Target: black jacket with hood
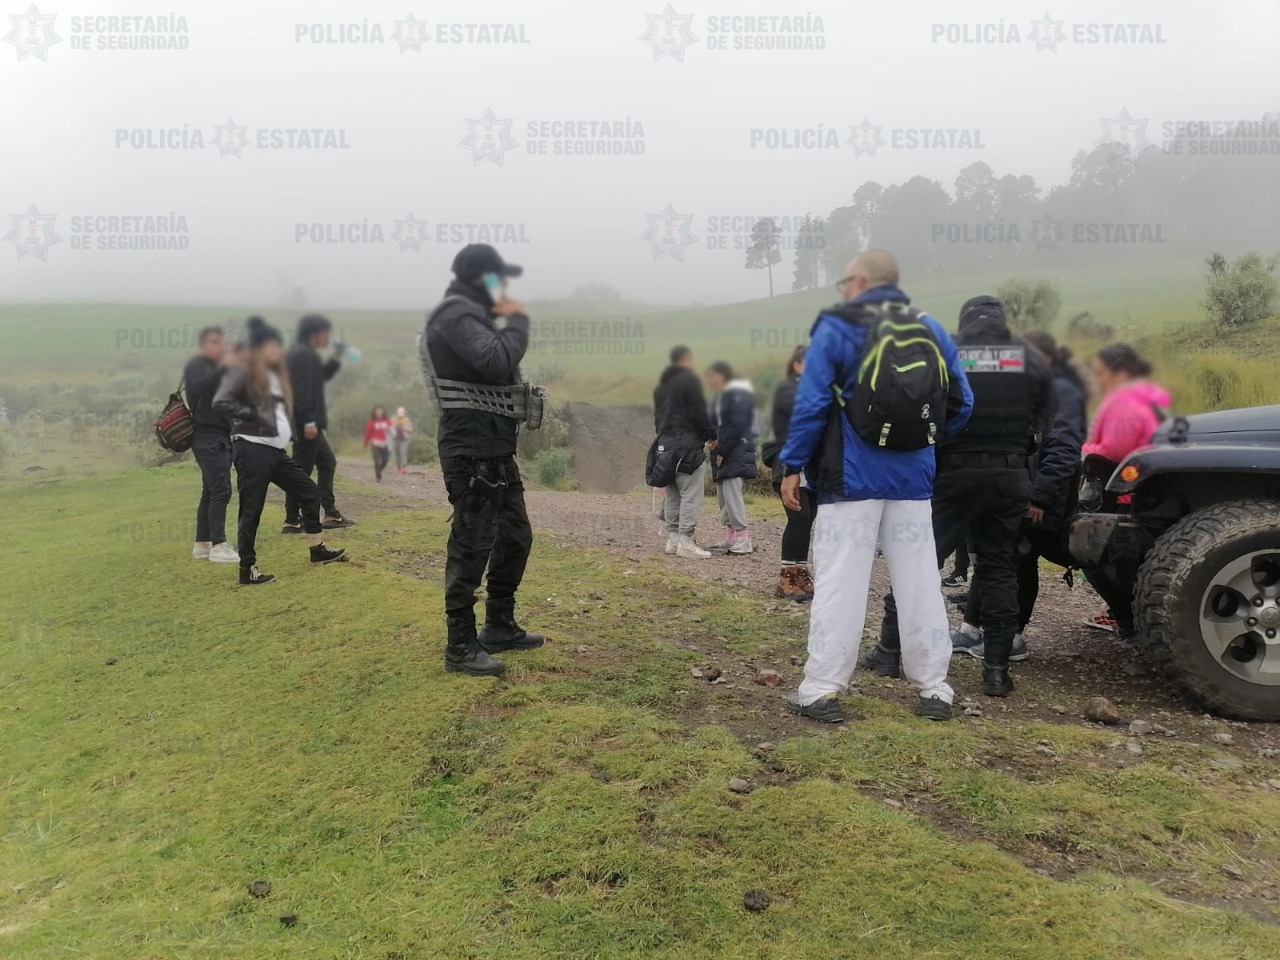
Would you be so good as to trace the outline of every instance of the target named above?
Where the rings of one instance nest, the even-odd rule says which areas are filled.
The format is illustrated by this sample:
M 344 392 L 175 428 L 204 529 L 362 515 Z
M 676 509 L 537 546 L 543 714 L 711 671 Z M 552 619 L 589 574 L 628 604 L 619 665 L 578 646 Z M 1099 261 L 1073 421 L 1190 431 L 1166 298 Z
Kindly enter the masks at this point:
M 340 369 L 342 363 L 335 357 L 325 361 L 301 334 L 286 353 L 286 363 L 293 390 L 295 437 L 300 440 L 304 438 L 303 429 L 310 424 L 321 430 L 327 429 L 327 409 L 325 385 Z
M 519 366 L 528 349 L 530 320 L 525 314 L 515 314 L 507 318 L 503 329 L 498 329 L 492 310 L 493 301 L 484 286 L 455 279 L 446 290 L 445 300 L 428 317 L 425 329 L 425 342 L 436 376 L 443 379 L 486 385 L 512 385 L 520 382 Z M 441 412 L 437 433 L 440 460 L 461 457 L 491 459 L 515 456 L 519 424 L 514 418 L 477 410 L 448 410 Z
M 679 462 L 677 473 L 692 474 L 705 462 L 706 454 L 704 447 L 707 442 L 716 438 L 716 431 L 711 422 L 699 378 L 693 371 L 681 366 L 670 366 L 664 370 L 654 391 L 655 430 L 657 435 L 656 444 L 673 453 Z
M 1026 379 L 1019 383 L 1014 374 L 1002 373 L 989 379 L 980 372 L 966 371 L 974 396 L 972 416 L 958 435 L 939 444 L 937 451 L 940 469 L 949 467 L 948 456 L 958 454 L 1020 455 L 1029 459 L 1034 456 L 1040 443 L 1049 435 L 1056 407 L 1051 368 L 1041 353 L 1013 335 L 1008 326 L 1003 305 L 996 297 L 980 296 L 967 301 L 961 309 L 958 332 L 954 340 L 964 363 L 966 347 L 1020 347 L 1026 352 L 1022 376 Z

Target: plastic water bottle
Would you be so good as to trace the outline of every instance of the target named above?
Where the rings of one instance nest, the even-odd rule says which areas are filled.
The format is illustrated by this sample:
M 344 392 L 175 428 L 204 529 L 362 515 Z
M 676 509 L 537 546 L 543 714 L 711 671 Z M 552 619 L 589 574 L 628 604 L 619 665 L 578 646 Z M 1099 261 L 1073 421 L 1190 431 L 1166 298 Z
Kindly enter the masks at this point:
M 362 358 L 362 351 L 349 344 L 339 342 L 339 346 L 342 352 L 342 358 L 351 362 L 359 362 Z

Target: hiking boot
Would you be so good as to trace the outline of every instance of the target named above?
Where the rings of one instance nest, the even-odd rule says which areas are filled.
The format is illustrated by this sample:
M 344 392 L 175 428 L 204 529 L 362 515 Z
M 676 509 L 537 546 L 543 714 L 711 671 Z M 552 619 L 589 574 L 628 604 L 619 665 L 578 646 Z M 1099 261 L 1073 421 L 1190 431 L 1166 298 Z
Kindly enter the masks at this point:
M 300 523 L 291 523 L 287 522 L 282 526 L 281 533 L 284 534 L 301 534 L 304 532 Z
M 954 573 L 942 579 L 941 583 L 944 588 L 952 589 L 967 586 L 969 581 L 967 574 L 958 573 Z
M 211 562 L 218 563 L 239 563 L 239 555 L 235 549 L 228 543 L 224 541 L 213 546 L 209 553 L 208 558 Z
M 676 555 L 680 538 L 678 534 L 674 533 L 669 533 L 664 548 L 665 555 Z
M 780 571 L 779 582 L 776 594 L 779 598 L 797 602 L 809 601 L 813 599 L 812 589 L 805 591 L 806 570 L 800 566 L 783 566 Z
M 242 585 L 261 585 L 274 581 L 276 576 L 268 574 L 260 574 L 256 566 L 248 567 L 241 566 L 239 570 L 239 583 Z
M 698 547 L 692 536 L 681 536 L 678 541 L 676 553 L 677 557 L 684 559 L 706 559 L 711 557 L 711 552 Z
M 877 676 L 898 679 L 900 675 L 900 652 L 889 650 L 877 643 L 867 653 L 864 658 L 865 665 Z
M 812 599 L 815 593 L 815 585 L 813 577 L 808 566 L 804 564 L 800 564 L 795 567 L 798 582 L 808 599 Z
M 935 695 L 927 698 L 921 695 L 918 699 L 915 710 L 916 715 L 928 720 L 941 722 L 950 720 L 952 716 L 952 705 Z
M 211 552 L 211 544 L 207 542 L 194 542 L 192 552 L 192 558 L 199 560 L 207 560 Z
M 754 552 L 750 530 L 745 529 L 740 531 L 735 531 L 734 541 L 728 548 L 728 553 L 735 555 L 746 555 Z
M 828 723 L 842 723 L 846 719 L 836 693 L 828 694 L 807 705 L 800 703 L 798 691 L 786 695 L 785 702 L 788 709 L 791 713 L 809 718 L 819 722 Z
M 967 654 L 976 659 L 981 659 L 985 656 L 983 631 L 979 628 L 972 633 L 966 631 L 964 626 L 951 630 L 952 654 Z
M 334 562 L 347 562 L 348 559 L 345 553 L 345 549 L 332 550 L 322 543 L 309 548 L 310 554 L 310 560 L 312 564 L 326 564 Z
M 526 631 L 517 624 L 514 618 L 514 603 L 503 606 L 491 606 L 487 609 L 485 626 L 479 635 L 479 645 L 489 654 L 512 650 L 531 650 L 542 646 L 546 640 L 543 635 Z
M 493 657 L 482 648 L 477 637 L 474 621 L 451 617 L 448 622 L 448 639 L 444 656 L 446 672 L 462 673 L 475 676 L 498 676 L 504 673 L 506 668 L 502 661 Z
M 983 694 L 992 697 L 1007 697 L 1014 691 L 1015 687 L 1007 665 L 1001 666 L 984 663 L 983 672 Z
M 355 524 L 355 521 L 349 519 L 338 513 L 325 518 L 322 523 L 322 528 L 327 529 L 336 529 L 349 527 Z

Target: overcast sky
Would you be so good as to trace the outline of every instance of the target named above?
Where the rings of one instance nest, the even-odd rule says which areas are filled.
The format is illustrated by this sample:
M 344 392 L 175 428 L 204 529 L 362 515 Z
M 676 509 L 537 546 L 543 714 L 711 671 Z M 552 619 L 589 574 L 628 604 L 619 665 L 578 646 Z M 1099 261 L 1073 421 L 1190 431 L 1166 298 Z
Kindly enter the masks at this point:
M 283 274 L 317 307 L 423 307 L 437 298 L 467 224 L 499 224 L 497 247 L 528 270 L 518 289 L 524 298 L 562 296 L 582 282 L 612 283 L 628 297 L 663 303 L 740 300 L 765 294 L 763 275 L 745 271 L 733 232 L 749 217 L 824 215 L 869 178 L 886 184 L 924 173 L 950 188 L 960 168 L 980 158 L 1002 173 L 1029 173 L 1045 188 L 1066 180 L 1074 152 L 1091 148 L 1123 109 L 1156 141 L 1165 122 L 1253 119 L 1280 106 L 1280 4 L 1267 0 L 1211 5 L 1187 2 L 1091 2 L 1031 7 L 1024 2 L 760 3 L 652 3 L 365 2 L 82 3 L 8 0 L 0 24 L 0 114 L 7 134 L 1 158 L 0 299 L 11 301 L 93 300 L 268 305 L 279 302 Z M 929 150 L 900 147 L 905 129 L 948 129 L 956 145 Z M 607 138 L 583 129 L 530 129 L 543 121 L 608 122 Z M 600 138 L 625 152 L 602 156 L 559 153 Z M 127 249 L 148 226 L 176 250 Z M 288 144 L 289 130 L 320 130 L 319 148 Z M 111 16 L 183 18 L 182 24 L 88 20 Z M 1123 44 L 1106 28 L 1120 16 L 1130 26 Z M 139 38 L 183 49 L 129 49 Z M 800 49 L 741 49 L 782 40 Z M 789 253 L 778 282 L 790 287 Z M 164 217 L 171 223 L 108 219 Z

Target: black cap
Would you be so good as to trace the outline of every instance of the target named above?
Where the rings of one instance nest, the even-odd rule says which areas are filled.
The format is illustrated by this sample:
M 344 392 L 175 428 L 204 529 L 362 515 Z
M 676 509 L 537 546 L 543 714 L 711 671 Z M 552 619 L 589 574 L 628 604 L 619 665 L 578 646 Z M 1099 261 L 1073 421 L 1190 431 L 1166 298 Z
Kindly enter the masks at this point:
M 501 277 L 519 277 L 522 273 L 522 266 L 505 263 L 494 247 L 487 244 L 469 244 L 459 251 L 452 264 L 452 271 L 460 280 L 473 281 L 490 272 L 494 273 Z
M 283 345 L 283 338 L 279 330 L 271 326 L 262 317 L 254 316 L 247 319 L 248 338 L 249 346 L 257 347 L 268 341 L 272 340 Z

